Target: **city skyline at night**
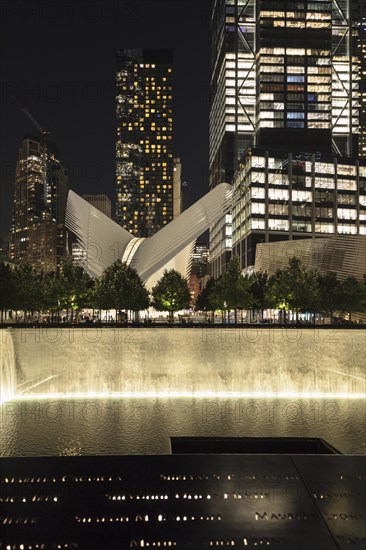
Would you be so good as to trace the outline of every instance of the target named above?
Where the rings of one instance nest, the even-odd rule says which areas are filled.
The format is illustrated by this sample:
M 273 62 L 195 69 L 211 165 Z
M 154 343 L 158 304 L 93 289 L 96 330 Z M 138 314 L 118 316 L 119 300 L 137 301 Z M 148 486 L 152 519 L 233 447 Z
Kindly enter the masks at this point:
M 173 86 L 175 90 L 173 100 L 174 121 L 173 138 L 174 155 L 181 158 L 183 169 L 182 180 L 187 183 L 184 194 L 187 207 L 208 191 L 208 126 L 208 86 L 210 2 L 206 0 L 191 2 L 177 0 L 168 4 L 160 0 L 153 3 L 141 0 L 120 2 L 116 0 L 106 2 L 96 1 L 80 6 L 56 2 L 48 5 L 37 1 L 32 8 L 16 2 L 3 2 L 2 7 L 2 29 L 3 53 L 0 65 L 2 80 L 0 103 L 2 122 L 1 173 L 0 202 L 1 206 L 0 235 L 4 238 L 10 229 L 16 158 L 19 145 L 25 133 L 35 133 L 34 124 L 24 115 L 23 106 L 50 132 L 52 141 L 58 143 L 63 153 L 63 161 L 69 172 L 70 187 L 80 194 L 106 193 L 112 201 L 112 211 L 115 212 L 115 148 L 116 136 L 115 95 L 116 50 L 126 48 L 173 49 L 174 61 Z M 61 43 L 53 39 L 65 24 L 68 40 Z M 177 11 L 181 13 L 178 25 L 171 25 Z M 29 59 L 37 59 L 37 63 L 29 63 Z M 186 31 L 188 25 L 192 32 L 188 35 Z
M 3 0 L 0 4 L 0 340 L 0 550 L 156 548 L 182 549 L 274 547 L 279 550 L 345 550 L 366 543 L 366 405 L 366 0 L 51 0 Z

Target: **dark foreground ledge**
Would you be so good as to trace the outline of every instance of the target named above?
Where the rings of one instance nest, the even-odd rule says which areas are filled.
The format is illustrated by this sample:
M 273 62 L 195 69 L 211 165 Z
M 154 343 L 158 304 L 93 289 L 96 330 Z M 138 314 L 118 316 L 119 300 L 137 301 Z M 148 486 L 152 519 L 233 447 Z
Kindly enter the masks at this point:
M 18 458 L 0 458 L 0 549 L 51 549 L 58 548 L 96 550 L 139 548 L 172 548 L 200 550 L 215 547 L 259 549 L 268 547 L 280 550 L 330 550 L 355 548 L 364 549 L 366 545 L 366 456 L 281 454 L 237 454 L 179 455 L 160 456 L 114 456 Z

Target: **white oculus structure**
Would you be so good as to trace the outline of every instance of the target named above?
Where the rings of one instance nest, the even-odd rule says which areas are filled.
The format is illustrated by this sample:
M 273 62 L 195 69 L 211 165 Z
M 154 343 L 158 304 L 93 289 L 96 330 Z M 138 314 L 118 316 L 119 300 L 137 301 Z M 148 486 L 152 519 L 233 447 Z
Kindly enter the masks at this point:
M 185 278 L 189 275 L 191 255 L 196 239 L 213 224 L 221 218 L 223 214 L 229 211 L 231 203 L 231 186 L 225 183 L 221 183 L 151 237 L 145 238 L 137 238 L 102 213 L 74 192 L 69 190 L 67 203 L 66 218 L 66 227 L 76 235 L 78 243 L 82 250 L 82 264 L 85 270 L 94 278 L 100 277 L 105 269 L 118 259 L 120 259 L 136 269 L 147 288 L 151 288 L 161 276 L 164 269 L 177 269 Z

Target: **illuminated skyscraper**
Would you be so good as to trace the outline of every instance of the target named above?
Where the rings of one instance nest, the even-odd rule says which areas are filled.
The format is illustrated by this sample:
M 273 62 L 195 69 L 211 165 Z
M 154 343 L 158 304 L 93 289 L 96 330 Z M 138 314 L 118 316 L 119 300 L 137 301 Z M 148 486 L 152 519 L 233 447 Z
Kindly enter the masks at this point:
M 252 200 L 250 194 L 244 192 L 245 184 L 243 166 L 248 166 L 248 158 L 253 155 L 281 159 L 281 173 L 287 173 L 287 184 L 296 176 L 297 182 L 305 176 L 306 167 L 303 163 L 306 159 L 315 165 L 311 157 L 324 159 L 328 155 L 334 171 L 333 157 L 350 157 L 357 155 L 359 128 L 359 77 L 360 65 L 356 50 L 357 38 L 356 4 L 346 0 L 323 1 L 263 0 L 215 0 L 213 8 L 212 28 L 213 52 L 210 133 L 210 185 L 214 186 L 220 181 L 236 182 L 234 197 L 234 220 L 229 216 L 210 231 L 210 246 L 214 276 L 219 275 L 223 270 L 232 249 L 241 256 L 243 268 L 251 265 L 257 242 L 279 238 L 279 232 L 271 235 L 271 230 L 255 232 L 260 227 L 246 223 Z M 281 238 L 296 238 L 296 226 L 281 225 L 284 234 Z M 264 207 L 263 216 L 269 218 L 268 201 Z M 288 217 L 291 212 L 286 208 L 281 215 Z M 314 224 L 302 224 L 316 232 Z
M 214 0 L 211 25 L 212 52 L 210 93 L 211 101 L 209 139 L 209 171 L 210 189 L 222 182 L 231 183 L 240 157 L 252 141 L 255 130 L 256 86 L 255 6 L 254 0 Z M 231 254 L 231 213 L 227 215 L 210 229 L 211 274 L 216 277 L 222 273 Z
M 172 52 L 168 50 L 124 49 L 117 52 L 116 101 L 117 129 L 116 156 L 116 219 L 118 223 L 137 237 L 146 237 L 152 235 L 173 219 L 173 181 L 172 104 Z
M 361 64 L 360 96 L 360 134 L 359 153 L 361 157 L 366 157 L 366 2 L 361 2 L 361 19 L 359 27 L 359 41 L 358 45 Z
M 68 173 L 59 160 L 58 148 L 49 143 L 45 144 L 41 138 L 27 135 L 22 142 L 16 167 L 12 222 L 9 257 L 14 262 L 18 264 L 28 263 L 39 271 L 47 272 L 56 270 L 59 266 L 65 250 L 65 229 L 64 225 L 68 184 Z

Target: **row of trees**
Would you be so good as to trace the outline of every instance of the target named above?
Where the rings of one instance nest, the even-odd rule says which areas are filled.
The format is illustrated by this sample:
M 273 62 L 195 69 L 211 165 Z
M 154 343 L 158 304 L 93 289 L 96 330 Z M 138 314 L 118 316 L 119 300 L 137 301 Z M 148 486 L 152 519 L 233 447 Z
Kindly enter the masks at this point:
M 335 273 L 331 272 L 323 276 L 313 269 L 307 269 L 296 256 L 290 259 L 286 268 L 279 270 L 270 278 L 266 272 L 256 272 L 248 276 L 242 277 L 238 257 L 233 256 L 230 261 L 227 270 L 224 275 L 215 281 L 211 279 L 204 290 L 197 299 L 196 309 L 211 312 L 222 310 L 224 320 L 227 311 L 234 310 L 236 323 L 238 310 L 251 310 L 259 313 L 262 319 L 264 310 L 269 309 L 281 309 L 283 323 L 288 320 L 288 312 L 292 311 L 297 322 L 301 312 L 313 313 L 315 318 L 316 313 L 329 316 L 332 323 L 335 312 L 343 314 L 347 313 L 351 321 L 353 312 L 366 312 L 366 275 L 362 283 L 352 276 L 340 282 Z
M 71 259 L 66 259 L 61 272 L 46 275 L 38 274 L 28 265 L 12 268 L 6 264 L 0 264 L 0 309 L 2 322 L 5 310 L 24 311 L 25 320 L 33 317 L 35 313 L 48 312 L 51 321 L 59 318 L 60 312 L 66 310 L 68 320 L 78 322 L 81 308 L 91 308 L 99 310 L 116 310 L 119 321 L 131 311 L 136 321 L 140 311 L 152 306 L 158 311 L 168 311 L 171 320 L 175 312 L 190 307 L 190 292 L 186 281 L 176 270 L 167 271 L 152 290 L 151 296 L 135 270 L 119 260 L 107 268 L 98 281 L 92 279 L 81 267 L 74 264 Z M 287 322 L 289 310 L 293 312 L 293 317 L 298 321 L 300 312 L 318 313 L 331 317 L 331 323 L 336 312 L 349 315 L 351 321 L 353 312 L 366 312 L 366 276 L 363 283 L 352 277 L 340 282 L 334 273 L 321 276 L 316 270 L 306 269 L 298 258 L 291 258 L 286 268 L 278 271 L 270 278 L 266 272 L 257 272 L 247 276 L 242 275 L 238 258 L 233 256 L 224 275 L 216 280 L 210 280 L 198 298 L 195 306 L 197 311 L 212 312 L 221 311 L 224 322 L 229 311 L 234 311 L 235 322 L 238 322 L 238 311 L 249 310 L 256 312 L 263 319 L 264 309 L 281 309 L 283 322 Z
M 91 308 L 99 310 L 116 310 L 118 317 L 122 319 L 122 312 L 127 316 L 129 312 L 133 312 L 137 321 L 139 311 L 146 309 L 151 305 L 158 311 L 168 311 L 172 319 L 175 311 L 189 307 L 190 293 L 186 280 L 175 270 L 166 271 L 152 291 L 151 297 L 136 270 L 119 260 L 105 270 L 99 280 L 92 279 L 81 267 L 74 264 L 71 259 L 66 259 L 60 272 L 44 275 L 38 273 L 28 265 L 13 268 L 4 263 L 0 263 L 0 300 L 1 322 L 3 321 L 5 310 L 14 310 L 17 317 L 18 311 L 24 312 L 25 321 L 33 317 L 35 313 L 48 312 L 52 321 L 59 318 L 61 311 L 66 310 L 67 319 L 78 322 L 80 310 L 84 308 Z

